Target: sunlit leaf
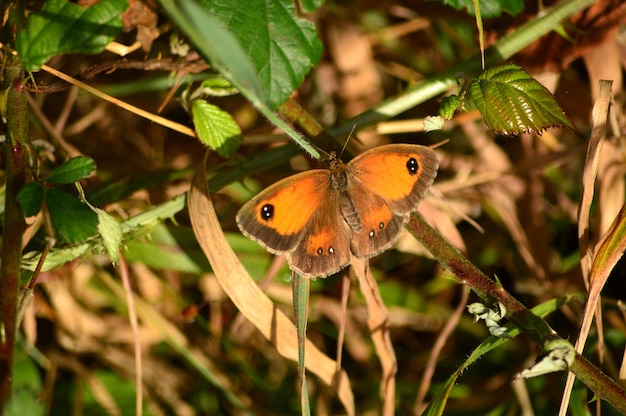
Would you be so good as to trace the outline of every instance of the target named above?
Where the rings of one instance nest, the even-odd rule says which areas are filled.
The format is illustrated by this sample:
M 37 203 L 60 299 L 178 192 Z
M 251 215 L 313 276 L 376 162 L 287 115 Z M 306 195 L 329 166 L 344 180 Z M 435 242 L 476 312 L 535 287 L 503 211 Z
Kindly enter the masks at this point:
M 108 256 L 111 261 L 115 264 L 119 259 L 120 249 L 123 235 L 122 228 L 119 222 L 105 211 L 94 207 L 93 211 L 97 214 L 98 220 L 98 224 L 97 228 L 102 240 Z
M 213 149 L 222 157 L 227 158 L 238 148 L 242 141 L 241 134 L 241 130 L 230 114 L 222 110 L 218 107 L 203 100 L 195 100 L 192 104 L 192 112 L 194 124 L 199 138 L 201 142 Z
M 79 156 L 71 159 L 53 170 L 46 179 L 46 182 L 56 184 L 69 184 L 78 181 L 87 177 L 96 169 L 95 160 L 85 156 Z
M 468 91 L 468 96 L 479 111 L 488 127 L 498 133 L 506 135 L 514 135 L 526 132 L 540 133 L 544 130 L 553 127 L 565 127 L 577 132 L 575 127 L 564 113 L 552 94 L 540 83 L 516 65 L 508 64 L 486 70 L 471 82 Z
M 122 29 L 122 13 L 128 6 L 128 2 L 124 0 L 110 0 L 98 2 L 88 7 L 83 7 L 65 0 L 51 0 L 43 3 L 43 8 L 29 17 L 26 29 L 17 32 L 16 48 L 26 71 L 36 71 L 53 56 L 65 53 L 74 53 L 93 54 L 101 52 L 105 47 Z

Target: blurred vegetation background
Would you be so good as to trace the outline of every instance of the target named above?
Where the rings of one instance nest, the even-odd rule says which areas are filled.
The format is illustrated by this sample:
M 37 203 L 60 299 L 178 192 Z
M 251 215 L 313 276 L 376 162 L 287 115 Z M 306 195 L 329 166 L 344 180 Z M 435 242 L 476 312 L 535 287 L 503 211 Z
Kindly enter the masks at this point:
M 208 64 L 187 40 L 190 28 L 179 28 L 164 2 L 140 1 L 121 2 L 123 30 L 111 34 L 117 44 L 91 54 L 81 50 L 52 49 L 44 63 L 126 103 L 183 126 L 177 131 L 96 96 L 43 70 L 23 77 L 28 103 L 31 176 L 41 180 L 72 156 L 85 155 L 95 160 L 96 171 L 80 181 L 85 199 L 122 224 L 121 258 L 112 263 L 101 236 L 69 240 L 46 228 L 48 213 L 29 217 L 23 239 L 22 310 L 16 339 L 12 401 L 3 408 L 6 415 L 136 415 L 136 358 L 140 351 L 143 412 L 150 415 L 204 415 L 227 414 L 285 415 L 301 413 L 297 364 L 282 357 L 228 298 L 197 243 L 184 204 L 193 173 L 202 163 L 206 147 L 218 148 L 219 137 L 192 138 L 184 130 L 226 113 L 237 125 L 222 137 L 233 148 L 209 154 L 206 166 L 213 201 L 225 235 L 241 262 L 278 308 L 293 317 L 291 275 L 285 263 L 241 235 L 233 218 L 242 204 L 259 191 L 294 172 L 321 165 L 295 150 L 289 138 L 266 118 L 250 100 L 221 81 L 219 59 Z M 462 2 L 325 2 L 321 7 L 270 0 L 243 5 L 208 1 L 202 4 L 241 39 L 247 33 L 246 51 L 267 65 L 258 73 L 270 107 L 310 136 L 311 117 L 333 134 L 340 149 L 356 119 L 357 131 L 347 147 L 352 154 L 385 143 L 439 144 L 440 172 L 420 211 L 427 221 L 486 275 L 498 278 L 504 288 L 529 309 L 552 299 L 568 299 L 545 319 L 560 336 L 575 341 L 586 302 L 578 242 L 579 206 L 584 187 L 596 186 L 588 236 L 594 244 L 604 235 L 624 204 L 626 167 L 622 132 L 625 128 L 622 79 L 626 54 L 626 4 L 601 0 L 562 21 L 561 25 L 505 60 L 522 67 L 554 93 L 560 105 L 584 137 L 589 137 L 599 79 L 611 79 L 614 98 L 595 183 L 582 182 L 587 143 L 570 130 L 555 129 L 513 136 L 495 134 L 486 127 L 477 111 L 459 112 L 438 131 L 424 132 L 424 117 L 436 115 L 443 95 L 460 93 L 452 78 L 446 91 L 418 101 L 389 120 L 373 115 L 381 104 L 402 106 L 408 91 L 471 59 L 475 69 L 480 65 L 477 21 Z M 397 358 L 395 414 L 420 414 L 441 385 L 490 334 L 486 327 L 464 311 L 465 289 L 407 232 L 394 248 L 369 261 L 389 315 L 390 338 Z M 523 334 L 488 353 L 460 375 L 443 412 L 450 415 L 550 415 L 558 413 L 566 371 L 511 383 L 516 374 L 533 364 L 541 349 Z M 348 376 L 358 414 L 380 414 L 381 367 L 368 330 L 367 313 L 356 282 L 349 291 L 347 312 L 342 310 L 342 279 L 338 276 L 311 281 L 307 337 L 327 356 L 335 359 L 340 326 L 346 325 L 341 365 Z M 623 262 L 617 263 L 604 289 L 601 304 L 602 332 L 592 327 L 584 355 L 618 381 L 626 342 Z M 574 2 L 481 2 L 486 48 L 561 4 Z M 291 20 L 272 20 L 279 8 L 313 24 L 302 27 L 303 37 L 283 38 L 278 51 L 263 44 L 255 26 L 236 25 L 246 8 L 267 17 L 256 22 L 270 32 L 282 30 Z M 346 414 L 331 388 L 309 374 L 307 381 L 313 414 Z M 593 392 L 576 382 L 570 406 L 574 414 L 619 414 L 610 405 L 591 403 Z M 274 64 L 291 60 L 287 43 L 309 58 L 294 74 L 283 97 L 274 89 L 289 68 Z M 4 63 L 12 61 L 10 38 L 19 31 L 11 19 L 3 26 Z M 129 292 L 123 284 L 129 282 L 138 324 L 135 332 L 129 317 Z M 50 266 L 34 274 L 38 258 L 48 245 Z M 28 2 L 29 20 L 49 2 Z M 74 184 L 54 185 L 72 195 L 79 196 Z M 213 114 L 193 106 L 202 96 Z M 17 43 L 19 53 L 27 54 L 30 38 Z M 292 116 L 296 102 L 306 114 L 301 120 Z M 69 225 L 83 223 L 72 211 L 67 211 Z M 6 156 L 1 171 L 5 181 L 10 177 Z M 313 143 L 325 151 L 333 150 L 320 138 Z M 6 15 L 20 9 L 13 3 L 5 3 Z M 451 330 L 440 338 L 446 324 Z

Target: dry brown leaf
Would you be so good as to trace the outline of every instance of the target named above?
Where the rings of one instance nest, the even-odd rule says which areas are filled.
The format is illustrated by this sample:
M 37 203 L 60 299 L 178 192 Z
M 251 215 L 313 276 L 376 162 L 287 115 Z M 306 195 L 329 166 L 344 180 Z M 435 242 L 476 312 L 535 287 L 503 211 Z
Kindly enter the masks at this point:
M 578 237 L 581 256 L 581 267 L 584 281 L 588 291 L 588 300 L 586 305 L 580 332 L 576 341 L 575 348 L 576 352 L 582 353 L 595 314 L 599 328 L 598 338 L 602 339 L 601 322 L 601 312 L 598 305 L 601 290 L 604 286 L 609 273 L 594 276 L 592 281 L 592 270 L 594 259 L 593 255 L 594 249 L 589 237 L 590 230 L 589 226 L 590 210 L 595 188 L 595 180 L 597 175 L 600 155 L 605 136 L 609 106 L 611 99 L 611 81 L 600 81 L 598 98 L 592 112 L 592 131 L 588 146 L 588 150 L 583 173 L 583 189 L 579 211 Z M 574 381 L 574 374 L 569 372 L 559 414 L 564 416 L 566 414 Z
M 602 235 L 607 232 L 613 220 L 618 214 L 626 199 L 626 166 L 623 151 L 616 146 L 614 142 L 610 141 L 605 141 L 602 147 L 598 170 L 598 176 L 599 180 L 598 189 L 598 194 L 600 221 L 598 234 Z
M 381 414 L 384 416 L 390 416 L 394 414 L 395 410 L 395 378 L 397 371 L 397 361 L 390 337 L 388 312 L 384 304 L 375 280 L 373 277 L 369 268 L 369 260 L 357 258 L 351 254 L 351 267 L 358 279 L 361 292 L 366 300 L 368 315 L 368 326 L 370 330 L 372 339 L 382 368 L 381 381 L 381 394 L 382 402 Z
M 188 199 L 189 214 L 194 232 L 198 241 L 209 261 L 221 286 L 238 309 L 263 335 L 275 345 L 278 352 L 284 357 L 298 362 L 298 349 L 296 328 L 293 323 L 260 289 L 242 265 L 225 238 L 209 196 L 204 165 L 200 165 L 194 176 Z M 317 348 L 311 341 L 307 339 L 305 367 L 310 372 L 318 376 L 324 383 L 334 388 L 347 413 L 353 415 L 355 411 L 354 398 L 347 375 L 343 370 L 336 375 L 336 363 Z
M 589 84 L 593 86 L 598 84 L 600 80 L 613 80 L 612 91 L 613 95 L 622 91 L 622 67 L 620 59 L 620 54 L 619 47 L 615 38 L 613 38 L 604 43 L 600 44 L 595 47 L 590 49 L 582 56 L 589 75 Z M 598 98 L 598 90 L 591 88 L 591 93 L 594 103 Z

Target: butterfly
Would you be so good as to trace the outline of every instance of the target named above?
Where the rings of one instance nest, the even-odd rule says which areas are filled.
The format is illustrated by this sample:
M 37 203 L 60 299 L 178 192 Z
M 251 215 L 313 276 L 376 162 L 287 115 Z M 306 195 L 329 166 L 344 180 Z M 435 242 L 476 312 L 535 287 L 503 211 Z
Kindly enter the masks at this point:
M 367 258 L 377 255 L 391 247 L 397 239 L 411 212 L 415 211 L 435 179 L 439 163 L 434 151 L 426 146 L 408 144 L 391 144 L 368 150 L 346 164 L 332 154 L 329 169 L 308 170 L 288 177 L 267 188 L 242 206 L 236 217 L 237 224 L 244 235 L 260 244 L 268 251 L 275 254 L 285 254 L 289 265 L 292 270 L 306 277 L 325 277 L 336 273 L 348 265 L 351 253 L 358 258 Z

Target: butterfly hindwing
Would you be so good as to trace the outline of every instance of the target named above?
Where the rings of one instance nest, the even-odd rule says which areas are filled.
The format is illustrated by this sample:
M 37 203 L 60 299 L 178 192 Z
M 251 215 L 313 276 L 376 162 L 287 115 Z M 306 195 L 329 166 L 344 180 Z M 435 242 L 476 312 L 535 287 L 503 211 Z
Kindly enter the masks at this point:
M 327 197 L 320 205 L 307 224 L 307 229 L 297 247 L 288 256 L 288 260 L 293 269 L 306 277 L 325 277 L 337 272 L 349 264 L 350 244 L 352 231 L 338 212 L 339 193 L 328 193 Z
M 351 243 L 352 251 L 356 256 L 361 258 L 374 256 L 384 251 L 394 244 L 403 228 L 404 223 L 408 220 L 408 215 L 398 215 L 394 213 L 386 202 L 377 195 L 357 185 L 355 185 L 351 193 L 362 196 L 353 199 L 355 208 L 360 218 L 362 227 L 362 232 L 353 234 Z

